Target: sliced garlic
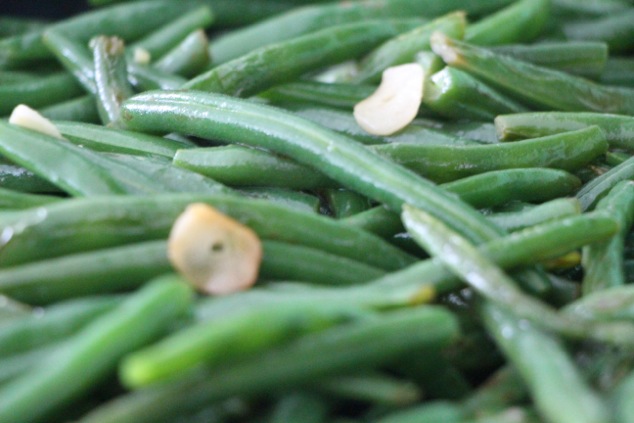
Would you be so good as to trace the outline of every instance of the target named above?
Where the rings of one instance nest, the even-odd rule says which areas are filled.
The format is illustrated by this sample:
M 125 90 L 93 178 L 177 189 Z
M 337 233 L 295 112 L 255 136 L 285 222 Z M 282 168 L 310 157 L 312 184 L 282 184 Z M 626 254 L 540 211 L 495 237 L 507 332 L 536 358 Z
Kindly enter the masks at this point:
M 173 266 L 200 291 L 211 294 L 227 294 L 249 288 L 256 281 L 262 256 L 262 247 L 258 236 L 249 228 L 221 213 L 207 204 L 197 203 L 189 205 L 177 219 L 172 227 L 168 242 L 168 257 Z
M 151 54 L 145 49 L 139 47 L 134 49 L 133 59 L 135 63 L 137 63 L 142 65 L 146 65 L 150 63 L 151 61 Z
M 56 126 L 48 119 L 43 116 L 35 110 L 23 104 L 20 104 L 14 108 L 9 118 L 9 123 L 14 125 L 33 130 L 52 136 L 56 138 L 63 139 L 62 135 Z
M 383 73 L 381 83 L 375 92 L 369 97 L 354 106 L 354 116 L 359 126 L 369 133 L 375 135 L 390 135 L 407 126 L 416 116 L 421 103 L 423 92 L 424 71 L 422 66 L 416 62 L 387 68 Z

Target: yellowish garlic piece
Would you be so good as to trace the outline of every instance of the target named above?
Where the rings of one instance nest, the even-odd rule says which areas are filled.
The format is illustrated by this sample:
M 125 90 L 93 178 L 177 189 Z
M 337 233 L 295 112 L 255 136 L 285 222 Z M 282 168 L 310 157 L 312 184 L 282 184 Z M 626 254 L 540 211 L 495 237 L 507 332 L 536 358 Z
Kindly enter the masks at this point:
M 424 69 L 419 63 L 411 63 L 387 68 L 383 73 L 381 83 L 375 92 L 369 97 L 354 106 L 354 116 L 359 126 L 369 133 L 375 135 L 390 135 L 406 127 L 417 115 L 423 97 Z
M 151 56 L 150 52 L 145 49 L 138 47 L 134 49 L 134 51 L 133 58 L 134 62 L 142 65 L 146 65 L 150 64 L 151 60 Z
M 19 126 L 40 132 L 41 133 L 49 135 L 59 139 L 63 139 L 62 135 L 56 126 L 48 119 L 35 110 L 23 104 L 20 104 L 14 108 L 9 118 L 9 123 L 14 125 Z
M 209 294 L 222 295 L 247 289 L 255 283 L 262 257 L 262 246 L 260 240 L 254 231 L 206 204 L 195 203 L 188 206 L 173 224 L 168 241 L 168 257 L 173 266 L 194 286 L 201 291 Z

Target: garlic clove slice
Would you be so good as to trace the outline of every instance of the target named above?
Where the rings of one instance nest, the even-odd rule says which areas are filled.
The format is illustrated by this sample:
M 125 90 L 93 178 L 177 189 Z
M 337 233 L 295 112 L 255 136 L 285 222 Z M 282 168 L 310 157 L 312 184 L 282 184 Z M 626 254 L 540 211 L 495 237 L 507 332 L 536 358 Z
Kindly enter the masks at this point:
M 9 123 L 18 126 L 36 131 L 60 139 L 64 138 L 56 126 L 48 119 L 35 110 L 23 104 L 20 104 L 14 108 L 9 118 Z
M 381 83 L 375 92 L 369 97 L 354 106 L 354 116 L 359 126 L 369 133 L 375 135 L 390 135 L 404 128 L 416 117 L 422 100 L 424 77 L 423 67 L 416 62 L 387 68 L 383 73 Z
M 207 204 L 197 203 L 188 206 L 173 224 L 168 241 L 168 257 L 173 266 L 201 292 L 220 295 L 247 289 L 255 283 L 262 257 L 262 247 L 259 238 L 250 228 L 223 214 Z

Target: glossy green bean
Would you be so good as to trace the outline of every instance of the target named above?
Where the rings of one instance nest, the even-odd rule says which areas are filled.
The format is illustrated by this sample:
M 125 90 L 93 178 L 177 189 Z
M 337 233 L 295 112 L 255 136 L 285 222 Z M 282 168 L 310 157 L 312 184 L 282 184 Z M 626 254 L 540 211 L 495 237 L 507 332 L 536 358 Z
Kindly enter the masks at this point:
M 0 327 L 0 357 L 6 357 L 63 340 L 76 332 L 93 320 L 116 307 L 120 302 L 120 298 L 110 297 L 95 297 L 57 304 L 44 309 L 37 313 L 30 314 L 24 317 L 16 319 Z
M 543 167 L 572 171 L 580 169 L 607 151 L 607 144 L 601 130 L 597 127 L 590 127 L 585 129 L 517 142 L 492 145 L 462 146 L 441 146 L 418 144 L 393 144 L 373 146 L 372 148 L 379 153 L 427 178 L 436 182 L 447 182 L 484 172 L 514 168 Z
M 439 35 L 432 38 L 432 48 L 447 64 L 468 72 L 497 88 L 539 108 L 545 108 L 564 111 L 591 111 L 628 114 L 634 113 L 634 90 L 626 88 L 602 86 L 591 81 L 562 72 L 530 64 L 465 43 Z
M 497 92 L 484 83 L 466 73 L 452 67 L 445 67 L 444 69 L 431 75 L 426 81 L 423 92 L 423 104 L 431 110 L 446 118 L 478 120 L 489 120 L 500 114 L 509 113 L 518 113 L 527 109 L 517 102 Z
M 558 198 L 548 202 L 516 211 L 511 211 L 491 214 L 487 216 L 498 225 L 509 231 L 514 231 L 524 229 L 534 225 L 569 216 L 579 214 L 581 210 L 578 200 L 573 198 Z
M 72 76 L 58 73 L 33 80 L 8 84 L 0 86 L 0 117 L 10 113 L 14 107 L 20 104 L 25 104 L 33 108 L 45 106 L 70 99 L 82 93 L 81 87 L 77 84 Z
M 596 210 L 604 212 L 614 217 L 619 222 L 620 230 L 614 237 L 603 242 L 591 244 L 583 249 L 582 264 L 584 271 L 582 286 L 584 295 L 610 287 L 622 285 L 626 283 L 624 272 L 624 248 L 625 236 L 631 229 L 634 219 L 634 181 L 622 181 L 613 187 L 602 200 L 597 203 Z
M 298 164 L 291 160 L 276 156 L 266 151 L 238 146 L 224 146 L 222 147 L 215 147 L 179 150 L 175 153 L 173 162 L 177 166 L 200 173 L 229 186 L 253 186 L 282 187 L 294 189 L 307 189 L 337 186 L 337 183 L 315 170 L 306 166 Z
M 272 280 L 284 280 L 303 281 L 316 284 L 331 285 L 344 285 L 364 283 L 382 276 L 386 273 L 377 267 L 346 258 L 333 255 L 316 249 L 290 244 L 273 241 L 264 241 L 263 246 L 263 260 L 260 269 L 260 277 Z
M 108 128 L 98 125 L 68 121 L 55 121 L 54 123 L 64 137 L 77 145 L 85 147 L 95 151 L 130 154 L 155 155 L 172 158 L 179 149 L 191 148 L 196 145 L 191 142 L 181 141 L 113 128 Z
M 217 94 L 189 92 L 153 92 L 139 95 L 127 101 L 124 106 L 126 125 L 137 130 L 160 130 L 193 134 L 207 138 L 238 142 L 270 149 L 317 168 L 330 177 L 351 189 L 398 210 L 404 202 L 410 202 L 435 212 L 470 238 L 478 241 L 499 236 L 500 230 L 487 223 L 481 215 L 427 181 L 372 152 L 350 139 L 273 108 Z M 184 115 L 197 117 L 184 120 L 178 117 Z
M 94 98 L 90 95 L 87 95 L 64 101 L 38 109 L 39 113 L 48 118 L 48 119 L 69 121 L 91 123 L 97 123 L 100 119 Z
M 175 47 L 191 33 L 198 30 L 208 28 L 214 22 L 214 16 L 211 8 L 207 4 L 176 15 L 176 19 L 159 28 L 146 36 L 130 45 L 131 57 L 135 49 L 141 49 L 146 50 L 149 54 L 152 62 L 168 53 L 171 49 Z
M 46 195 L 41 195 L 25 193 L 4 188 L 0 188 L 0 209 L 24 209 L 63 200 L 61 197 Z
M 121 102 L 133 95 L 133 91 L 128 81 L 128 77 L 123 42 L 120 38 L 100 36 L 92 39 L 89 45 L 92 49 L 93 53 L 94 73 L 94 82 L 96 90 L 96 95 L 97 105 L 101 120 L 104 125 L 119 126 L 120 115 L 119 111 Z
M 42 41 L 63 67 L 74 76 L 78 83 L 83 87 L 86 92 L 95 95 L 97 91 L 94 79 L 94 65 L 87 44 L 85 45 L 61 31 L 52 29 L 48 29 L 42 35 Z
M 437 349 L 452 341 L 457 334 L 457 325 L 453 316 L 444 310 L 430 306 L 395 312 L 342 325 L 310 335 L 305 336 L 294 342 L 272 349 L 255 357 L 245 359 L 217 371 L 200 372 L 170 384 L 158 386 L 154 389 L 142 390 L 121 398 L 85 416 L 83 423 L 136 421 L 174 413 L 190 407 L 194 408 L 211 401 L 238 395 L 251 395 L 268 390 L 296 386 L 310 380 L 360 368 L 371 368 L 390 359 L 423 346 Z
M 328 208 L 333 217 L 339 219 L 359 213 L 368 209 L 371 205 L 367 198 L 350 190 L 333 188 L 335 189 L 326 189 L 322 194 Z
M 167 277 L 154 282 L 128 298 L 112 311 L 101 316 L 72 337 L 51 355 L 28 372 L 0 388 L 0 419 L 7 422 L 20 422 L 43 418 L 55 408 L 85 394 L 87 387 L 111 374 L 120 358 L 126 353 L 152 341 L 161 335 L 172 321 L 188 312 L 192 299 L 191 292 L 187 285 Z
M 416 403 L 422 398 L 422 393 L 420 388 L 412 382 L 381 373 L 364 374 L 345 376 L 345 375 L 315 383 L 312 388 L 326 395 L 349 400 L 366 402 L 397 407 L 402 407 Z
M 329 218 L 299 211 L 264 201 L 253 200 L 236 196 L 195 194 L 163 194 L 149 197 L 121 196 L 68 200 L 28 211 L 3 220 L 0 224 L 5 235 L 3 247 L 0 251 L 0 268 L 83 251 L 87 251 L 141 241 L 162 239 L 166 237 L 174 220 L 190 203 L 204 202 L 248 225 L 263 238 L 300 244 L 366 263 L 388 270 L 395 270 L 411 263 L 413 258 L 372 235 L 336 222 Z
M 629 150 L 634 150 L 634 118 L 630 116 L 601 113 L 583 112 L 530 112 L 498 116 L 495 120 L 496 131 L 500 140 L 507 141 L 519 139 L 540 137 L 553 134 L 581 129 L 590 126 L 598 126 L 603 132 L 610 147 Z
M 520 0 L 470 25 L 465 29 L 464 40 L 477 45 L 497 45 L 522 42 L 529 42 L 541 35 L 550 17 L 550 0 Z
M 203 363 L 206 368 L 219 370 L 237 359 L 247 359 L 263 352 L 269 348 L 287 343 L 308 333 L 321 331 L 339 324 L 365 318 L 368 313 L 355 308 L 347 309 L 340 306 L 329 307 L 322 305 L 308 307 L 288 303 L 278 307 L 260 307 L 244 312 L 231 313 L 223 318 L 200 322 L 164 339 L 153 345 L 124 357 L 119 367 L 119 378 L 127 388 L 136 389 L 156 384 L 162 381 L 173 379 Z M 257 333 L 251 331 L 255 324 L 258 328 Z
M 587 183 L 577 192 L 576 196 L 579 200 L 583 211 L 592 208 L 604 196 L 621 181 L 634 178 L 634 158 L 630 158 L 617 166 L 598 176 Z
M 185 77 L 192 77 L 204 71 L 210 62 L 210 58 L 208 50 L 208 40 L 204 30 L 197 30 L 188 35 L 183 40 L 154 63 L 154 67 L 169 74 L 176 74 Z
M 541 331 L 532 324 L 522 320 L 509 312 L 491 304 L 487 304 L 482 307 L 483 319 L 486 326 L 497 342 L 499 346 L 516 368 L 529 388 L 532 398 L 540 412 L 551 420 L 563 423 L 600 422 L 610 421 L 608 408 L 598 396 L 585 382 L 561 344 L 552 336 Z
M 58 193 L 62 191 L 54 185 L 24 168 L 23 167 L 4 163 L 0 163 L 0 185 L 4 188 L 26 193 Z
M 634 35 L 634 24 L 632 24 L 634 17 L 634 10 L 630 9 L 611 16 L 607 16 L 587 21 L 565 23 L 562 28 L 566 38 L 574 40 L 593 40 L 607 42 L 611 53 L 616 53 L 630 50 L 634 45 L 632 38 Z
M 0 270 L 0 292 L 30 304 L 43 305 L 76 297 L 105 294 L 136 289 L 153 277 L 172 271 L 172 267 L 167 259 L 167 248 L 164 240 L 151 241 L 81 253 L 67 255 L 59 258 L 54 258 Z
M 454 38 L 463 38 L 466 25 L 464 13 L 456 12 L 444 16 L 388 40 L 374 49 L 360 62 L 358 72 L 353 78 L 353 83 L 370 83 L 377 82 L 386 68 L 414 61 L 416 53 L 430 49 L 429 39 L 432 33 L 438 30 Z
M 259 96 L 276 103 L 284 104 L 291 102 L 297 102 L 309 104 L 313 106 L 324 106 L 345 109 L 351 111 L 355 104 L 368 97 L 376 90 L 375 86 L 367 84 L 329 83 L 307 80 L 309 81 L 302 81 L 284 83 L 271 88 L 259 94 Z
M 247 54 L 218 66 L 187 82 L 182 88 L 214 92 L 244 97 L 256 94 L 278 84 L 296 79 L 303 74 L 313 70 L 319 66 L 326 66 L 359 56 L 384 40 L 412 27 L 415 21 L 400 21 L 376 20 L 359 23 L 346 24 L 334 26 L 283 42 L 262 47 Z M 285 60 L 291 56 L 293 60 Z
M 593 41 L 561 42 L 554 41 L 527 45 L 509 45 L 492 48 L 493 52 L 510 56 L 523 61 L 593 79 L 598 79 L 605 74 L 604 70 L 608 61 L 608 48 L 605 43 Z
M 250 188 L 243 188 L 235 191 L 240 194 L 253 199 L 261 199 L 292 208 L 302 212 L 319 213 L 321 206 L 321 202 L 319 198 L 311 193 L 284 188 L 268 187 L 252 187 Z

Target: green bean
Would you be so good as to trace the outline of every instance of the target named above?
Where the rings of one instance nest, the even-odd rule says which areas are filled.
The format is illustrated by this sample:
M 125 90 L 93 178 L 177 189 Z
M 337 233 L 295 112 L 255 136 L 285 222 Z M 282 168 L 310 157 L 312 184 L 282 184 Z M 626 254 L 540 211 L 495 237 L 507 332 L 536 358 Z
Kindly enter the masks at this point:
M 121 398 L 96 410 L 83 418 L 82 423 L 148 421 L 155 417 L 177 413 L 184 409 L 197 407 L 208 402 L 238 395 L 252 395 L 273 389 L 282 389 L 336 374 L 361 368 L 372 368 L 387 360 L 424 346 L 439 348 L 452 341 L 457 334 L 457 325 L 452 315 L 444 310 L 430 306 L 408 310 L 392 312 L 350 323 L 302 337 L 296 341 L 214 371 L 198 371 L 188 377 L 152 389 L 142 390 Z
M 27 315 L 31 312 L 31 308 L 27 305 L 19 302 L 13 299 L 6 296 L 0 295 L 0 325 L 4 325 L 16 319 Z
M 622 11 L 615 15 L 603 17 L 589 21 L 572 22 L 563 24 L 562 29 L 567 38 L 573 40 L 593 40 L 606 42 L 612 54 L 629 50 L 634 44 L 631 40 L 634 35 L 634 26 L 631 21 L 634 17 L 634 9 Z
M 403 231 L 403 227 L 400 218 L 397 214 L 383 206 L 378 206 L 341 219 L 341 222 L 375 234 L 383 238 L 387 238 Z
M 413 262 L 413 258 L 372 235 L 313 213 L 305 213 L 268 202 L 248 199 L 235 196 L 200 194 L 162 194 L 150 197 L 120 196 L 69 200 L 27 211 L 0 222 L 3 232 L 3 245 L 0 251 L 0 268 L 42 259 L 56 257 L 81 251 L 88 251 L 135 242 L 162 239 L 167 236 L 174 220 L 190 203 L 202 202 L 212 205 L 220 211 L 246 224 L 258 233 L 260 237 L 304 245 L 373 265 L 386 270 L 395 270 Z
M 55 408 L 85 394 L 87 387 L 109 375 L 123 355 L 155 339 L 163 333 L 172 320 L 185 314 L 190 306 L 192 294 L 187 286 L 171 278 L 167 277 L 150 284 L 124 301 L 115 309 L 92 322 L 71 338 L 52 354 L 28 372 L 0 388 L 0 420 L 8 422 L 19 422 L 40 419 Z M 46 401 L 37 400 L 46 397 Z
M 26 193 L 59 193 L 61 190 L 51 183 L 20 166 L 0 163 L 0 186 L 4 188 Z
M 186 81 L 183 77 L 176 75 L 164 72 L 157 68 L 152 66 L 138 64 L 131 61 L 128 64 L 128 72 L 130 76 L 132 85 L 137 89 L 141 91 L 147 90 L 158 89 L 172 90 L 180 88 Z
M 383 0 L 372 0 L 364 2 L 343 5 L 339 4 L 310 5 L 292 9 L 288 12 L 280 14 L 241 29 L 230 32 L 213 41 L 210 47 L 210 52 L 215 66 L 237 58 L 263 46 L 284 41 L 332 26 L 353 23 L 373 19 L 420 16 L 427 13 L 425 2 L 419 2 L 408 0 L 387 1 Z
M 300 421 L 304 423 L 323 423 L 327 422 L 328 412 L 331 407 L 324 399 L 317 395 L 300 392 L 293 393 L 283 397 L 275 404 L 267 423 L 291 423 Z
M 127 101 L 124 107 L 125 123 L 131 128 L 139 130 L 161 130 L 194 134 L 205 138 L 229 140 L 266 148 L 320 169 L 323 173 L 347 187 L 398 210 L 404 202 L 411 202 L 439 214 L 454 227 L 458 227 L 472 239 L 482 240 L 499 236 L 500 230 L 487 223 L 481 215 L 455 199 L 425 180 L 391 162 L 380 157 L 352 140 L 273 108 L 222 95 L 192 92 L 153 92 L 139 95 Z M 195 114 L 195 118 L 181 120 L 178 116 Z
M 584 112 L 530 112 L 498 116 L 495 120 L 496 131 L 500 140 L 506 141 L 527 138 L 532 138 L 581 129 L 590 126 L 598 126 L 603 132 L 611 148 L 634 150 L 634 117 L 624 115 Z
M 466 73 L 446 66 L 444 69 L 431 75 L 427 80 L 423 92 L 423 104 L 433 111 L 444 117 L 462 119 L 485 120 L 492 119 L 499 114 L 508 113 L 517 113 L 527 110 L 524 106 L 492 89 L 488 86 Z
M 578 41 L 576 42 L 548 42 L 526 45 L 513 45 L 499 46 L 491 49 L 496 53 L 510 56 L 523 61 L 593 79 L 598 79 L 604 75 L 604 70 L 608 61 L 608 48 L 605 43 L 593 41 Z
M 606 289 L 592 292 L 566 305 L 562 310 L 562 312 L 572 317 L 579 319 L 599 321 L 630 320 L 634 317 L 634 292 L 631 285 L 609 286 Z
M 142 49 L 146 51 L 150 54 L 151 59 L 163 56 L 175 47 L 191 33 L 196 30 L 208 28 L 214 22 L 214 16 L 212 10 L 209 6 L 204 5 L 183 13 L 175 15 L 177 18 L 141 39 L 130 45 L 130 49 L 133 53 L 135 49 Z
M 523 293 L 510 277 L 467 242 L 430 215 L 407 205 L 405 205 L 402 217 L 406 228 L 413 238 L 434 257 L 436 257 L 477 292 L 498 306 L 511 310 L 520 318 L 527 319 L 543 327 L 574 337 L 594 336 L 599 337 L 604 336 L 593 328 L 561 315 L 553 308 Z
M 530 64 L 443 36 L 439 34 L 431 40 L 433 50 L 442 57 L 448 65 L 464 70 L 507 93 L 512 94 L 524 102 L 543 108 L 566 111 L 593 111 L 613 113 L 631 114 L 634 110 L 634 90 L 623 88 L 602 86 L 591 81 L 562 72 Z
M 128 77 L 127 72 L 123 41 L 120 38 L 100 36 L 90 40 L 90 46 L 93 52 L 94 72 L 94 82 L 96 90 L 97 107 L 103 124 L 105 125 L 118 126 L 120 118 L 120 108 L 121 102 L 133 95 L 133 91 L 128 81 Z
M 343 285 L 363 283 L 382 276 L 386 273 L 373 266 L 346 258 L 333 255 L 312 248 L 266 240 L 263 244 L 263 260 L 260 270 L 261 277 L 265 279 L 304 281 L 316 284 L 335 285 Z
M 24 209 L 41 205 L 47 204 L 61 200 L 61 198 L 59 197 L 47 195 L 39 195 L 19 192 L 3 188 L 0 188 L 0 209 Z
M 627 160 L 590 181 L 579 190 L 576 195 L 580 202 L 583 211 L 591 208 L 606 194 L 621 181 L 634 178 L 634 157 Z
M 165 24 L 174 16 L 194 6 L 195 2 L 186 1 L 177 3 L 166 0 L 152 0 L 125 5 L 115 6 L 104 9 L 83 14 L 45 27 L 46 30 L 58 31 L 80 42 L 86 42 L 95 35 L 108 35 L 115 31 L 116 35 L 126 40 L 132 40 L 144 35 L 148 32 Z M 50 53 L 42 41 L 42 30 L 35 30 L 25 34 L 4 39 L 0 41 L 0 62 L 6 61 L 13 62 L 30 61 L 50 58 Z
M 72 38 L 59 30 L 49 29 L 42 34 L 42 41 L 63 67 L 74 76 L 78 83 L 89 93 L 95 95 L 97 91 L 94 78 L 94 65 L 87 46 Z
M 528 228 L 534 225 L 565 217 L 575 215 L 581 212 L 580 205 L 577 199 L 571 198 L 558 198 L 536 206 L 532 206 L 516 211 L 503 212 L 490 214 L 488 218 L 493 221 L 499 226 L 504 228 L 509 231 L 514 231 Z
M 335 218 L 340 219 L 366 210 L 370 207 L 370 203 L 366 197 L 349 190 L 348 189 L 335 189 L 328 189 L 322 192 L 323 197 L 329 210 Z
M 116 307 L 120 303 L 120 298 L 108 297 L 96 297 L 57 304 L 21 318 L 12 321 L 0 327 L 0 357 L 6 357 L 63 340 L 76 332 L 93 320 Z
M 626 283 L 623 267 L 624 245 L 625 237 L 634 222 L 634 181 L 623 181 L 615 185 L 602 200 L 597 203 L 596 210 L 600 210 L 614 217 L 619 223 L 620 229 L 618 233 L 609 240 L 589 245 L 583 249 L 582 265 L 584 269 L 584 277 L 582 283 L 583 293 L 586 294 L 613 286 L 622 285 Z
M 90 95 L 86 95 L 69 100 L 64 101 L 42 108 L 38 110 L 43 116 L 53 120 L 60 120 L 80 122 L 93 123 L 99 122 L 99 116 L 94 98 Z
M 475 146 L 439 146 L 419 144 L 393 144 L 374 146 L 375 151 L 416 172 L 436 182 L 447 182 L 484 172 L 512 168 L 538 167 L 557 168 L 569 171 L 580 169 L 607 151 L 607 144 L 601 130 L 597 127 L 590 128 L 539 138 L 503 144 Z
M 527 394 L 527 389 L 519 374 L 515 368 L 508 365 L 498 370 L 487 380 L 471 395 L 462 402 L 462 406 L 466 413 L 473 416 L 488 414 L 494 411 L 498 411 L 515 403 L 526 400 Z
M 179 149 L 195 147 L 194 143 L 181 141 L 128 131 L 84 123 L 65 121 L 54 121 L 55 125 L 65 138 L 77 145 L 85 147 L 95 151 L 130 154 L 155 155 L 172 158 Z
M 28 81 L 32 81 L 43 76 L 36 73 L 21 71 L 0 71 L 0 83 L 4 85 L 5 84 L 9 84 L 20 83 Z
M 299 211 L 313 213 L 319 213 L 321 206 L 321 201 L 317 196 L 304 192 L 284 188 L 268 187 L 253 187 L 249 188 L 243 188 L 236 191 L 249 198 L 267 200 L 280 205 L 295 209 Z
M 52 343 L 52 345 L 39 348 L 33 348 L 23 352 L 7 357 L 3 357 L 0 361 L 0 387 L 15 378 L 23 374 L 48 357 L 59 344 Z
M 632 76 L 634 72 L 634 62 L 631 58 L 621 57 L 609 57 L 603 72 L 600 78 L 601 83 L 609 85 L 616 85 L 634 87 L 634 77 Z
M 389 67 L 414 61 L 416 53 L 430 49 L 430 37 L 433 32 L 440 31 L 456 38 L 463 38 L 466 24 L 464 13 L 456 12 L 444 16 L 386 41 L 367 55 L 359 65 L 358 73 L 353 78 L 354 83 L 370 83 L 379 81 L 383 71 Z
M 315 384 L 312 388 L 326 395 L 358 401 L 369 402 L 375 404 L 382 404 L 397 407 L 403 407 L 415 403 L 421 399 L 422 393 L 420 389 L 413 383 L 406 380 L 397 379 L 386 374 L 376 373 L 364 374 L 345 376 L 345 375 L 330 379 L 324 380 Z
M 599 1 L 591 0 L 553 0 L 553 7 L 558 13 L 577 14 L 591 16 L 599 16 L 614 13 L 620 13 L 630 8 L 628 1 L 616 0 L 603 0 Z
M 259 96 L 271 101 L 286 104 L 293 101 L 300 102 L 304 102 L 307 104 L 332 107 L 352 110 L 355 104 L 368 97 L 377 89 L 374 85 L 339 83 L 327 83 L 316 81 L 295 81 L 281 84 L 271 88 L 259 94 Z
M 163 240 L 143 242 L 124 246 L 68 255 L 0 270 L 0 291 L 14 298 L 32 304 L 42 305 L 76 297 L 109 293 L 136 289 L 150 279 L 173 270 L 167 258 L 167 247 Z
M 608 152 L 606 153 L 605 162 L 607 166 L 613 167 L 617 166 L 621 164 L 631 157 L 631 154 L 616 151 L 614 152 Z
M 178 150 L 174 156 L 174 165 L 197 172 L 229 186 L 256 186 L 281 187 L 295 189 L 307 189 L 334 186 L 338 184 L 317 171 L 284 158 L 275 156 L 265 151 L 237 146 L 225 146 L 221 147 L 214 147 Z
M 5 123 L 0 122 L 0 152 L 6 157 L 32 171 L 68 193 L 75 196 L 88 195 L 134 193 L 156 193 L 165 191 L 164 185 L 136 170 L 96 153 L 76 146 L 64 140 L 60 140 L 51 136 Z M 64 166 L 60 166 L 60 162 L 64 162 Z
M 335 131 L 351 137 L 365 144 L 397 143 L 417 143 L 445 145 L 464 145 L 477 144 L 477 142 L 425 126 L 419 125 L 415 121 L 395 134 L 388 136 L 380 136 L 372 135 L 360 128 L 350 112 L 300 103 L 285 103 L 277 104 L 273 103 L 277 106 L 292 111 L 295 115 L 313 122 Z
M 236 96 L 249 96 L 265 90 L 277 84 L 295 79 L 318 66 L 326 66 L 359 56 L 386 39 L 412 27 L 415 21 L 397 21 L 378 20 L 359 23 L 346 24 L 334 26 L 283 42 L 262 47 L 240 57 L 216 67 L 187 82 L 182 88 L 228 94 Z M 285 60 L 291 56 L 293 60 Z
M 210 58 L 208 50 L 208 40 L 204 30 L 196 30 L 190 34 L 171 50 L 154 63 L 154 67 L 159 70 L 170 74 L 175 74 L 186 77 L 192 77 L 204 71 L 210 62 Z
M 34 108 L 45 106 L 72 98 L 72 97 L 82 93 L 81 89 L 71 76 L 65 74 L 57 73 L 52 75 L 43 77 L 33 80 L 4 85 L 0 86 L 0 116 L 10 113 L 14 107 L 20 104 L 26 104 Z
M 541 331 L 530 323 L 520 319 L 490 302 L 482 307 L 484 323 L 497 342 L 499 346 L 518 370 L 529 389 L 534 402 L 541 413 L 551 420 L 563 423 L 600 422 L 611 422 L 605 405 L 586 384 L 564 349 L 554 337 Z
M 478 45 L 498 45 L 512 43 L 532 41 L 542 33 L 550 17 L 550 0 L 519 0 L 467 27 L 464 36 L 465 41 Z
M 374 420 L 375 423 L 432 423 L 436 422 L 451 423 L 460 423 L 464 421 L 465 415 L 462 411 L 459 406 L 446 401 L 437 400 L 414 407 L 402 410 L 395 411 L 381 418 Z
M 27 18 L 11 16 L 0 17 L 0 37 L 5 37 L 23 34 L 31 31 L 40 29 L 47 24 L 47 22 L 39 19 Z
M 274 346 L 283 345 L 308 333 L 320 331 L 339 324 L 367 317 L 368 312 L 353 308 L 329 307 L 322 304 L 310 307 L 288 303 L 277 307 L 257 307 L 247 311 L 231 313 L 222 318 L 200 322 L 164 339 L 158 343 L 124 357 L 119 367 L 119 377 L 123 384 L 129 388 L 136 389 L 156 384 L 165 380 L 171 380 L 204 362 L 205 368 L 218 370 L 239 359 L 248 360 Z M 257 333 L 251 331 L 255 324 L 258 328 Z

